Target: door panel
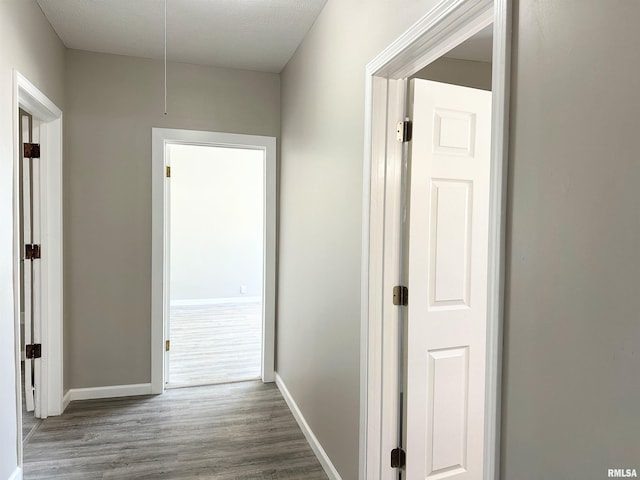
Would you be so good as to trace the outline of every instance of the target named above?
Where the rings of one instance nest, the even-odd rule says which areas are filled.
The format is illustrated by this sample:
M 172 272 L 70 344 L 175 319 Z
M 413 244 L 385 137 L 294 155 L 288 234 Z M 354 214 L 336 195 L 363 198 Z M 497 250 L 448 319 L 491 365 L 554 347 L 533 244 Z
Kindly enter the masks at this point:
M 472 191 L 472 183 L 468 181 L 455 181 L 439 179 L 434 179 L 431 184 L 431 218 L 435 219 L 430 224 L 430 288 L 431 308 L 455 305 L 468 305 L 469 300 L 470 258 Z
M 408 480 L 438 479 L 481 480 L 483 452 L 487 266 L 491 104 L 491 92 L 421 80 L 411 80 L 413 136 L 410 146 L 410 191 L 408 281 L 410 293 L 407 327 L 406 471 Z
M 31 177 L 31 210 L 32 214 L 31 243 L 41 247 L 40 256 L 47 254 L 41 250 L 47 246 L 42 243 L 41 220 L 41 158 L 34 158 L 30 160 L 32 164 Z M 41 345 L 43 355 L 46 354 L 46 346 L 42 342 L 41 322 L 42 314 L 42 306 L 41 297 L 42 293 L 41 276 L 41 262 L 38 258 L 30 261 L 32 268 L 32 297 L 33 301 L 32 318 L 32 343 Z M 34 411 L 37 418 L 41 418 L 40 385 L 42 363 L 40 359 L 34 359 L 33 364 L 33 383 Z M 40 131 L 38 119 L 32 118 L 31 127 L 31 142 L 40 144 Z
M 428 384 L 427 409 L 431 405 L 430 416 L 427 423 L 430 429 L 427 433 L 427 470 L 436 474 L 448 472 L 453 474 L 453 470 L 466 468 L 466 439 L 467 429 L 468 369 L 468 347 L 456 348 L 430 351 L 428 355 Z
M 26 351 L 26 345 L 33 344 L 33 321 L 34 317 L 33 284 L 33 262 L 25 259 L 25 244 L 33 244 L 32 191 L 32 160 L 24 157 L 22 148 L 20 148 L 21 161 L 22 183 L 21 211 L 22 215 L 22 244 L 21 248 L 22 268 L 22 292 L 24 331 L 22 342 L 22 351 Z M 31 412 L 35 409 L 33 381 L 34 377 L 34 361 L 26 357 L 24 368 L 24 392 L 27 411 Z M 25 112 L 21 111 L 20 116 L 21 143 L 30 143 L 32 139 L 31 130 L 32 117 Z

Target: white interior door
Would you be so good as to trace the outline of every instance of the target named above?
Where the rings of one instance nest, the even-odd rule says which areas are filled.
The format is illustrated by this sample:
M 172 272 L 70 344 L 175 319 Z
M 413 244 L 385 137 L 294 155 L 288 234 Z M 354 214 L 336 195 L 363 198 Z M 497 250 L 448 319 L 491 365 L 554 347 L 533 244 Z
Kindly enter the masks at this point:
M 32 268 L 32 262 L 26 258 L 26 245 L 32 243 L 32 215 L 31 208 L 32 200 L 31 193 L 32 189 L 31 176 L 31 158 L 24 158 L 22 147 L 21 149 L 22 175 L 22 196 L 21 200 L 22 226 L 22 271 L 23 333 L 22 346 L 23 356 L 28 344 L 32 344 L 33 317 L 32 284 L 33 273 Z M 34 412 L 33 364 L 33 360 L 25 356 L 24 370 L 24 392 L 27 411 Z M 21 131 L 21 143 L 30 143 L 31 116 L 21 113 L 20 119 Z
M 41 303 L 40 299 L 41 287 L 41 266 L 39 258 L 27 259 L 27 246 L 36 245 L 41 248 L 40 179 L 40 158 L 25 157 L 24 150 L 21 145 L 21 157 L 22 187 L 21 204 L 22 226 L 22 292 L 21 299 L 23 330 L 22 349 L 25 354 L 28 345 L 40 344 L 41 334 Z M 38 382 L 40 375 L 41 363 L 39 359 L 29 358 L 25 356 L 24 374 L 25 378 L 25 400 L 27 411 L 35 411 L 36 416 L 40 417 Z M 20 117 L 21 144 L 28 143 L 40 143 L 39 134 L 39 123 L 29 114 L 21 110 Z
M 437 479 L 482 480 L 484 417 L 488 226 L 491 117 L 491 92 L 416 79 L 411 82 L 413 137 L 410 147 L 410 198 L 408 276 L 409 297 L 407 333 L 406 469 L 408 480 Z

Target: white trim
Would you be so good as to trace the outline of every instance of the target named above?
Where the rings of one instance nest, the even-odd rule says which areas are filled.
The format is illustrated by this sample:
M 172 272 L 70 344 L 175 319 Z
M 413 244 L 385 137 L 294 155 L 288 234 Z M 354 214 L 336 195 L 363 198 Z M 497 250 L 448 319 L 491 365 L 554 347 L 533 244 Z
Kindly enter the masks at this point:
M 165 216 L 165 148 L 168 143 L 204 145 L 259 149 L 265 151 L 264 251 L 262 369 L 261 376 L 263 382 L 273 382 L 275 369 L 275 303 L 276 259 L 276 141 L 275 137 L 188 130 L 152 128 L 152 249 L 151 253 L 152 269 L 152 282 L 151 361 L 152 369 L 151 376 L 153 393 L 162 393 L 165 385 L 164 362 L 165 319 L 168 314 L 166 310 L 169 304 L 166 293 L 166 278 L 165 251 L 166 247 Z
M 23 478 L 23 472 L 21 468 L 22 467 L 16 467 L 16 468 L 8 479 L 9 480 L 22 480 Z
M 495 0 L 494 9 L 494 34 L 492 60 L 492 148 L 490 190 L 488 272 L 487 344 L 485 410 L 485 445 L 490 445 L 493 450 L 485 449 L 484 470 L 484 479 L 499 480 L 500 476 L 502 364 L 506 241 L 506 227 L 508 171 L 511 62 L 512 6 L 511 0 Z
M 96 399 L 148 395 L 152 394 L 152 387 L 151 383 L 147 383 L 143 384 L 120 385 L 84 388 L 70 389 L 65 396 L 65 400 L 68 396 L 69 401 Z
M 275 376 L 275 382 L 306 439 L 324 470 L 330 480 L 342 480 L 336 468 L 335 468 L 326 452 L 306 421 L 303 415 L 283 380 L 276 371 Z
M 263 298 L 259 296 L 240 296 L 236 297 L 215 298 L 193 299 L 170 300 L 170 306 L 193 306 L 206 305 L 229 304 L 239 304 L 260 302 Z
M 67 410 L 66 409 L 71 401 L 71 390 L 68 390 L 63 397 L 63 410 Z
M 483 29 L 494 18 L 491 10 L 493 6 L 493 0 L 443 0 L 391 44 L 366 66 L 367 77 L 375 75 L 386 78 L 397 79 L 405 78 L 410 76 L 468 38 L 468 33 L 472 35 Z
M 18 99 L 21 106 L 31 114 L 45 122 L 48 122 L 62 118 L 62 111 L 43 93 L 23 75 L 19 72 L 14 70 L 16 84 L 18 88 L 19 95 Z
M 359 479 L 364 480 L 386 480 L 390 474 L 382 475 L 382 467 L 388 459 L 385 443 L 396 434 L 397 422 L 390 422 L 385 410 L 393 407 L 393 394 L 398 376 L 392 373 L 397 356 L 396 339 L 389 331 L 387 324 L 395 319 L 388 309 L 389 297 L 388 286 L 397 280 L 401 270 L 389 249 L 394 249 L 401 210 L 388 205 L 396 201 L 400 186 L 392 147 L 384 139 L 385 132 L 398 120 L 390 117 L 401 112 L 394 82 L 410 76 L 493 21 L 494 26 L 491 185 L 489 244 L 487 358 L 485 429 L 484 480 L 499 479 L 500 388 L 502 343 L 505 209 L 506 205 L 506 175 L 508 148 L 509 70 L 511 27 L 511 0 L 443 0 L 367 65 L 365 85 L 365 137 L 363 171 L 363 214 L 361 312 L 361 375 L 360 460 Z
M 18 125 L 18 109 L 22 108 L 32 114 L 40 123 L 40 136 L 42 164 L 41 173 L 41 234 L 42 256 L 40 262 L 41 280 L 41 313 L 40 338 L 36 338 L 42 345 L 42 355 L 37 382 L 39 389 L 36 410 L 42 418 L 61 414 L 63 410 L 63 231 L 62 177 L 63 159 L 62 111 L 43 93 L 15 69 L 13 73 L 14 183 L 14 240 L 13 259 L 14 281 L 14 309 L 16 360 L 16 389 L 18 432 L 22 431 L 22 400 L 20 364 L 21 359 L 20 320 L 20 265 L 21 251 L 19 225 L 18 177 L 21 142 Z M 17 438 L 18 459 L 22 464 L 22 442 L 20 432 Z

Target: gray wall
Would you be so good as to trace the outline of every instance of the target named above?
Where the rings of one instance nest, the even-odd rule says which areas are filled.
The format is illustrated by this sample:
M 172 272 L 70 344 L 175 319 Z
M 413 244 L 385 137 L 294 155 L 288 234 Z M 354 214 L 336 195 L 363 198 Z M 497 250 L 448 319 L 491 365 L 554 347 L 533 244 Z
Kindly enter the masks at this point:
M 637 60 L 639 3 L 622 0 L 603 2 L 592 0 L 516 0 L 510 165 L 505 335 L 502 479 L 606 479 L 606 468 L 640 467 L 640 414 L 640 352 L 640 298 L 637 277 L 640 266 L 640 209 L 638 205 L 639 166 L 637 152 L 640 66 Z M 316 435 L 345 479 L 355 479 L 357 462 L 360 235 L 364 65 L 430 7 L 432 2 L 369 2 L 366 9 L 354 0 L 328 4 L 282 75 L 282 149 L 278 369 Z
M 359 414 L 360 276 L 361 260 L 362 169 L 364 134 L 364 84 L 365 66 L 385 47 L 429 10 L 436 0 L 368 1 L 343 0 L 328 2 L 311 30 L 282 74 L 282 134 L 278 306 L 277 369 L 310 425 L 344 480 L 357 479 Z
M 599 1 L 593 0 L 516 0 L 507 269 L 502 472 L 504 479 L 605 479 L 607 467 L 639 467 L 640 394 L 638 340 L 640 335 L 638 282 L 640 230 L 637 195 L 640 173 L 636 156 L 639 66 L 637 60 L 639 3 L 626 0 Z M 62 84 L 64 50 L 33 2 L 0 0 L 0 167 L 0 415 L 0 478 L 7 478 L 16 465 L 11 256 L 11 166 L 12 151 L 11 68 L 17 66 L 65 111 L 66 359 L 67 387 L 149 382 L 150 262 L 150 130 L 153 125 L 278 135 L 278 76 L 172 64 L 170 70 L 170 116 L 162 117 L 161 64 L 153 61 L 69 51 L 65 100 Z M 358 0 L 330 1 L 282 76 L 283 124 L 278 354 L 278 369 L 310 424 L 345 480 L 356 478 L 357 464 L 361 183 L 364 65 L 427 10 L 436 1 L 369 2 L 365 10 Z
M 65 388 L 73 388 L 150 382 L 151 280 L 151 127 L 178 128 L 278 136 L 280 128 L 279 75 L 173 63 L 168 67 L 168 116 L 163 116 L 163 67 L 160 61 L 68 50 L 66 67 L 67 120 L 65 124 L 66 158 L 65 181 Z
M 640 467 L 640 300 L 638 276 L 640 269 L 640 161 L 638 154 L 640 92 L 638 88 L 640 31 L 636 23 L 640 15 L 640 2 L 584 0 L 545 1 L 521 0 L 515 16 L 515 52 L 513 68 L 512 125 L 509 190 L 507 294 L 504 369 L 503 479 L 534 480 L 543 478 L 596 480 L 607 478 L 607 468 Z
M 17 442 L 16 379 L 13 286 L 13 166 L 14 151 L 13 82 L 13 69 L 17 69 L 50 98 L 59 108 L 64 109 L 63 71 L 65 50 L 62 44 L 34 2 L 21 0 L 1 0 L 0 5 L 0 224 L 0 479 L 7 479 L 17 466 Z
M 465 86 L 490 91 L 492 87 L 492 67 L 491 63 L 485 62 L 464 60 L 442 57 L 428 65 L 413 76 L 417 78 L 458 85 Z

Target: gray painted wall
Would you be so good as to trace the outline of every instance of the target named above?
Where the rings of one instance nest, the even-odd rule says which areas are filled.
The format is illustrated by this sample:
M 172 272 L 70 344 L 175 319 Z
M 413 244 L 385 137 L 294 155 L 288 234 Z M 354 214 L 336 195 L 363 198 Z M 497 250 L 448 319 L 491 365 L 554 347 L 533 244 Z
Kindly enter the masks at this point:
M 492 87 L 492 67 L 491 63 L 485 62 L 464 60 L 442 57 L 428 65 L 412 77 L 457 85 L 458 85 L 490 91 Z
M 280 75 L 173 63 L 168 67 L 168 116 L 163 116 L 163 62 L 145 59 L 68 50 L 66 72 L 67 120 L 65 124 L 66 158 L 65 181 L 65 388 L 145 383 L 150 382 L 151 281 L 151 127 L 179 128 L 275 136 L 280 136 Z
M 8 479 L 17 465 L 17 442 L 16 379 L 13 286 L 13 166 L 14 155 L 13 80 L 13 69 L 17 69 L 50 98 L 60 108 L 64 110 L 64 47 L 34 2 L 21 0 L 1 0 L 0 5 L 0 216 L 0 479 Z
M 507 270 L 502 471 L 504 479 L 603 479 L 608 467 L 638 467 L 640 381 L 637 273 L 639 269 L 640 220 L 637 197 L 640 174 L 637 159 L 638 64 L 637 59 L 639 3 L 627 1 L 567 0 L 563 2 L 516 0 Z M 68 387 L 145 382 L 149 380 L 150 262 L 150 126 L 211 129 L 271 135 L 278 134 L 278 77 L 183 65 L 170 68 L 170 117 L 162 117 L 161 65 L 155 61 L 68 51 L 66 101 L 62 84 L 63 48 L 32 1 L 0 1 L 0 28 L 3 38 L 0 60 L 0 165 L 4 173 L 12 170 L 11 68 L 18 67 L 65 110 L 66 280 L 66 354 Z M 357 0 L 330 1 L 282 76 L 283 131 L 278 354 L 278 369 L 310 424 L 345 480 L 357 478 L 360 232 L 364 65 L 435 3 L 430 1 L 370 2 L 365 10 Z M 0 183 L 0 478 L 7 478 L 16 465 L 11 256 L 11 176 L 2 174 Z
M 507 480 L 568 479 L 593 480 L 607 478 L 607 468 L 640 468 L 640 301 L 638 275 L 640 271 L 640 161 L 638 155 L 640 92 L 638 88 L 640 29 L 640 2 L 584 0 L 545 1 L 521 0 L 515 15 L 515 52 L 513 68 L 512 125 L 509 189 L 507 295 L 504 364 L 503 478 Z
M 637 277 L 640 266 L 640 209 L 638 205 L 639 167 L 637 153 L 640 66 L 637 60 L 639 3 L 625 0 L 602 2 L 594 0 L 515 0 L 512 137 L 510 159 L 504 374 L 504 413 L 502 455 L 502 479 L 606 479 L 607 468 L 640 467 L 640 414 L 640 353 L 640 300 Z M 370 2 L 364 10 L 357 1 L 346 1 L 329 3 L 282 75 L 282 149 L 278 369 L 315 433 L 345 480 L 355 479 L 357 469 L 360 234 L 364 65 L 429 8 L 431 2 Z
M 365 7 L 360 0 L 342 0 L 328 3 L 292 59 L 282 73 L 282 122 L 278 307 L 277 369 L 296 401 L 310 426 L 344 479 L 356 480 L 358 468 L 360 317 L 362 174 L 364 132 L 364 79 L 366 64 L 430 9 L 436 0 L 368 1 Z

